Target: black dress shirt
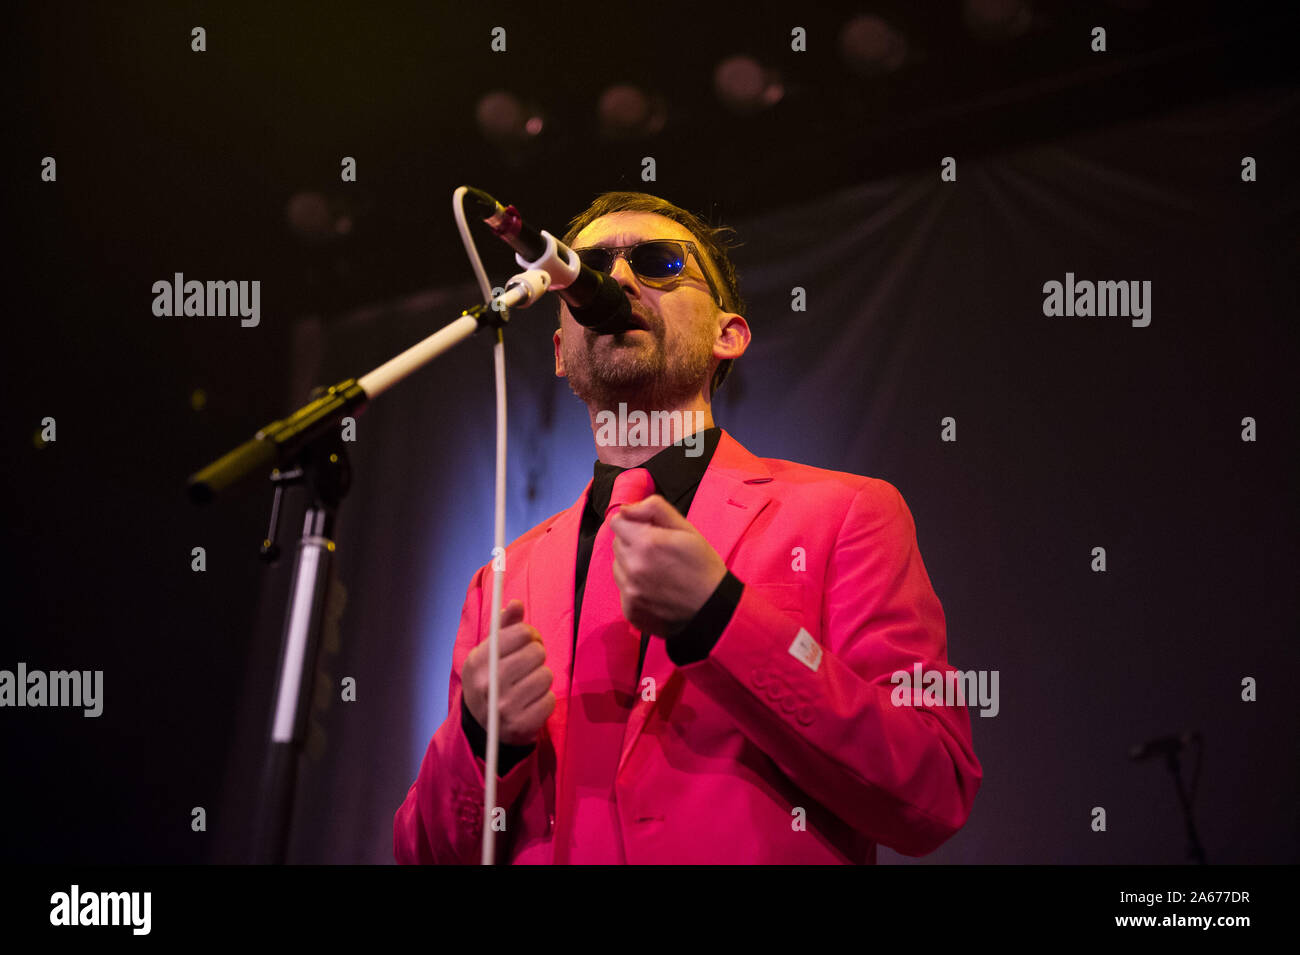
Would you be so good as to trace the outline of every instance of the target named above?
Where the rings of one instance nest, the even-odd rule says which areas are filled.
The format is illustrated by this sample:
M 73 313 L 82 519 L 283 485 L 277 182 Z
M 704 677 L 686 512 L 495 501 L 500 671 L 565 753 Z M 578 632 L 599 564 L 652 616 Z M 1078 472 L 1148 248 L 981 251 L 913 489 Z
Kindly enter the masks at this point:
M 724 631 L 740 601 L 744 586 L 729 570 L 723 580 L 689 623 L 674 635 L 665 636 L 665 648 L 670 659 L 679 666 L 705 659 Z M 721 437 L 721 428 L 714 427 L 704 431 L 702 453 L 688 457 L 684 444 L 677 444 L 663 449 L 643 464 L 654 480 L 655 489 L 685 517 Z M 579 618 L 594 542 L 603 521 L 616 477 L 626 469 L 596 461 L 592 484 L 580 525 L 575 574 L 575 602 L 572 664 L 576 659 Z M 462 727 L 475 755 L 485 759 L 486 733 L 469 711 L 462 698 Z M 498 774 L 502 776 L 531 753 L 534 745 L 516 746 L 503 743 L 499 747 Z M 650 635 L 643 632 L 636 676 L 638 681 Z

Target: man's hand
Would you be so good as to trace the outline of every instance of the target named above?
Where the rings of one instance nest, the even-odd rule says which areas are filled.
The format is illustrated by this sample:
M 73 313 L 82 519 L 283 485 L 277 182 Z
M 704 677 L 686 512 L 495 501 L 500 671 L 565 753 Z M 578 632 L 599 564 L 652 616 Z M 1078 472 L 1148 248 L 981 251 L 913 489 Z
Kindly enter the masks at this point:
M 697 613 L 726 575 L 727 569 L 722 559 L 696 528 L 660 495 L 656 494 L 638 503 L 623 506 L 611 519 L 613 532 L 614 578 L 620 592 L 623 615 L 634 628 L 660 636 L 668 636 L 682 629 Z
M 512 745 L 526 745 L 534 743 L 541 728 L 555 708 L 556 698 L 551 690 L 553 674 L 544 664 L 546 655 L 540 634 L 534 627 L 523 622 L 523 603 L 516 598 L 502 609 L 498 636 L 499 656 L 499 685 L 500 741 Z M 463 667 L 461 676 L 465 703 L 475 720 L 486 729 L 488 720 L 489 645 L 486 638 L 471 650 Z

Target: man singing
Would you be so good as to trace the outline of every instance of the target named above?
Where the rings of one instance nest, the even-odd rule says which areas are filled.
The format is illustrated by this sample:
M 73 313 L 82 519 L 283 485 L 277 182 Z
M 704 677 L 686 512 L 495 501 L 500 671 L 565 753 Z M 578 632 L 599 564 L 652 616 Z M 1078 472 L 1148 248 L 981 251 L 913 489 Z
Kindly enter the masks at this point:
M 506 824 L 496 837 L 498 862 L 592 864 L 875 863 L 877 842 L 909 856 L 930 853 L 965 824 L 982 777 L 965 705 L 895 705 L 895 673 L 948 672 L 944 615 L 918 552 L 912 515 L 895 487 L 876 479 L 755 456 L 713 423 L 711 397 L 751 341 L 735 273 L 717 229 L 664 200 L 638 192 L 604 193 L 574 221 L 564 240 L 589 265 L 616 278 L 632 304 L 632 326 L 601 335 L 578 324 L 563 304 L 554 338 L 555 369 L 590 410 L 596 457 L 593 479 L 574 504 L 520 536 L 506 550 L 499 641 L 500 748 L 496 797 Z M 492 565 L 479 569 L 469 588 L 453 653 L 449 715 L 436 732 L 394 824 L 394 855 L 402 863 L 474 863 L 480 860 L 483 818 Z

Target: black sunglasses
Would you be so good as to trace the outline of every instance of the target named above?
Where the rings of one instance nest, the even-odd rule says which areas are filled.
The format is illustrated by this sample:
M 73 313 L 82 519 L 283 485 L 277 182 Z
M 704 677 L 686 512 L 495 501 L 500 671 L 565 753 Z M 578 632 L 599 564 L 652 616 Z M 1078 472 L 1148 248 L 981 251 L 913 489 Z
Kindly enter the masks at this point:
M 622 256 L 639 277 L 650 280 L 662 280 L 679 276 L 685 270 L 687 255 L 694 254 L 714 299 L 722 308 L 722 301 L 695 244 L 689 240 L 649 240 L 623 247 L 590 247 L 573 250 L 583 264 L 599 272 L 609 274 L 617 257 Z

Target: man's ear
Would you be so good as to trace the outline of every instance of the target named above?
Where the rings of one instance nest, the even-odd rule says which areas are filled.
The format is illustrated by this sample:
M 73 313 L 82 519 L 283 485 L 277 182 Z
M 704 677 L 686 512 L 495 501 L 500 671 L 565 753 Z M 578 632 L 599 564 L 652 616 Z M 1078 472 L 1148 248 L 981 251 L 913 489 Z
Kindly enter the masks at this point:
M 722 312 L 719 317 L 720 323 L 719 334 L 714 346 L 713 353 L 719 360 L 734 359 L 739 358 L 747 348 L 751 339 L 751 333 L 745 318 L 737 313 Z
M 566 377 L 563 359 L 562 346 L 562 328 L 557 328 L 553 334 L 553 341 L 555 357 L 555 373 L 556 377 Z

